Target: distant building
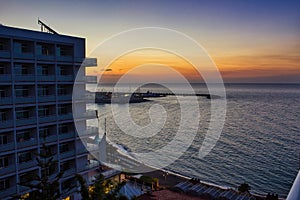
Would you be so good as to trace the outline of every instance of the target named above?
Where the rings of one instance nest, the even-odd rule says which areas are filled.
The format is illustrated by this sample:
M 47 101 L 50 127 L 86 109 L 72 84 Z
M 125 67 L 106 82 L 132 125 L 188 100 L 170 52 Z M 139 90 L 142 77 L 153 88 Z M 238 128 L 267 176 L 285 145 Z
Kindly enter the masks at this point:
M 64 172 L 60 187 L 62 193 L 67 197 L 75 198 L 72 192 L 65 193 L 67 187 L 75 183 L 74 177 L 76 173 L 82 174 L 86 179 L 90 180 L 89 174 L 94 174 L 99 165 L 94 161 L 90 161 L 91 157 L 79 138 L 75 128 L 72 110 L 72 91 L 75 78 L 85 56 L 85 39 L 81 38 L 15 28 L 0 25 L 0 199 L 7 199 L 14 194 L 21 194 L 29 192 L 28 188 L 17 184 L 23 181 L 22 176 L 26 173 L 32 171 L 40 174 L 41 172 L 37 166 L 35 158 L 43 143 L 51 146 L 52 152 L 56 153 L 55 159 L 59 160 L 55 170 Z M 97 131 L 96 126 L 92 129 L 86 127 L 86 120 L 95 118 L 95 112 L 87 112 L 84 97 L 82 96 L 82 101 L 77 101 L 76 107 L 81 112 L 82 118 L 78 113 L 76 119 L 85 135 Z M 82 77 L 77 79 L 82 85 L 80 93 L 84 93 L 85 87 L 84 71 Z M 96 63 L 95 59 L 92 63 Z

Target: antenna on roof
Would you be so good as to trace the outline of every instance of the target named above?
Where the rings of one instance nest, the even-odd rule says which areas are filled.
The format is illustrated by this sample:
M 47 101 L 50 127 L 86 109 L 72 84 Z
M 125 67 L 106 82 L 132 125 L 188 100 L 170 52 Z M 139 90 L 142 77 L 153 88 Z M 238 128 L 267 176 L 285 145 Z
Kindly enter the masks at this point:
M 53 34 L 59 34 L 51 28 L 40 20 L 39 19 L 38 17 L 38 24 L 41 25 L 41 31 L 44 32 L 50 33 Z

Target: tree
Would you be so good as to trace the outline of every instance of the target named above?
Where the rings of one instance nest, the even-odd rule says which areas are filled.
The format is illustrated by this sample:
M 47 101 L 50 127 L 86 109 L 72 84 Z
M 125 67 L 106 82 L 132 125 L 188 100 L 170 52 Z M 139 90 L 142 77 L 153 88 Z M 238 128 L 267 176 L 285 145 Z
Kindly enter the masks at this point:
M 79 183 L 80 187 L 80 191 L 79 191 L 82 197 L 82 199 L 87 200 L 115 200 L 124 199 L 124 197 L 122 196 L 118 196 L 119 191 L 123 186 L 127 182 L 117 183 L 119 184 L 114 183 L 111 179 L 105 180 L 104 181 L 104 176 L 101 174 L 97 176 L 96 177 L 94 182 L 90 187 L 90 189 L 87 189 L 87 187 L 86 182 L 82 176 L 78 174 L 76 177 Z
M 38 153 L 36 158 L 37 164 L 41 172 L 40 174 L 32 172 L 27 173 L 22 177 L 23 181 L 18 184 L 29 188 L 32 190 L 29 194 L 19 197 L 20 199 L 25 200 L 41 200 L 39 199 L 48 200 L 55 200 L 61 198 L 61 194 L 59 189 L 60 185 L 59 181 L 64 173 L 62 172 L 57 172 L 57 160 L 52 160 L 54 159 L 54 155 L 51 151 L 50 147 L 43 144 L 43 145 L 39 154 Z
M 251 186 L 250 188 L 249 184 L 245 183 L 243 183 L 238 187 L 238 191 L 242 193 L 246 193 L 244 192 L 249 193 L 251 193 L 249 191 L 251 190 Z

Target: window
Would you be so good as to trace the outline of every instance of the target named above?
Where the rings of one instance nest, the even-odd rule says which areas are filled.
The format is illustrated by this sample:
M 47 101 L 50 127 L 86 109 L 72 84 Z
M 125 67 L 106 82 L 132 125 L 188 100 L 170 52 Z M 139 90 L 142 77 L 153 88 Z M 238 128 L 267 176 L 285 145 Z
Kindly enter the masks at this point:
M 18 156 L 19 159 L 19 163 L 27 162 L 31 160 L 32 160 L 32 156 L 31 152 L 22 152 L 24 153 L 19 153 Z
M 63 125 L 59 125 L 59 134 L 63 134 L 68 133 L 68 125 L 64 124 Z
M 7 111 L 5 110 L 0 110 L 0 121 L 7 121 Z
M 39 85 L 38 88 L 38 96 L 48 96 L 50 92 L 49 87 L 50 86 L 44 85 Z
M 49 75 L 49 66 L 45 65 L 41 65 L 43 66 L 38 66 L 37 69 L 37 74 L 40 75 L 45 75 L 45 76 Z
M 60 144 L 59 149 L 60 149 L 60 153 L 66 152 L 69 151 L 69 145 L 66 143 L 62 144 Z
M 58 108 L 58 113 L 59 115 L 63 115 L 68 114 L 68 105 L 59 105 Z
M 16 97 L 28 97 L 29 95 L 29 87 L 27 86 L 15 86 L 15 93 Z
M 67 67 L 63 66 L 61 66 L 57 69 L 59 69 L 59 75 L 69 75 Z
M 31 66 L 27 64 L 15 64 L 14 70 L 15 68 L 15 74 L 18 75 L 26 75 L 30 74 L 30 68 Z
M 4 87 L 0 87 L 0 98 L 2 98 L 6 97 L 6 91 Z
M 27 141 L 31 139 L 31 131 L 28 130 L 26 131 L 17 132 L 17 140 L 18 142 L 22 142 Z
M 22 109 L 17 109 L 16 112 L 16 118 L 17 120 L 22 119 L 28 119 L 30 116 L 30 111 L 28 109 L 20 108 Z
M 0 145 L 3 145 L 8 143 L 8 139 L 7 135 L 0 135 Z
M 55 54 L 54 53 L 54 45 L 43 43 L 38 43 L 37 46 L 37 54 L 39 55 L 43 55 L 47 56 Z
M 0 160 L 0 169 L 4 168 L 8 166 L 8 157 L 1 157 Z
M 1 179 L 0 182 L 0 190 L 4 190 L 9 188 L 10 186 L 9 179 L 7 178 L 5 179 Z
M 57 168 L 56 169 L 56 164 L 53 164 L 51 165 L 47 168 L 46 169 L 42 169 L 41 174 L 42 172 L 42 177 L 49 177 L 47 176 L 51 175 L 55 173 Z
M 66 95 L 67 93 L 67 87 L 63 85 L 58 85 L 57 92 L 58 90 L 58 95 Z
M 29 43 L 22 43 L 21 46 L 21 52 L 24 53 L 32 53 L 32 45 Z
M 69 161 L 65 161 L 67 162 L 63 162 L 61 165 L 61 171 L 65 171 L 71 168 L 71 165 Z
M 6 74 L 6 69 L 5 64 L 1 63 L 0 64 L 0 74 Z
M 49 128 L 45 127 L 47 128 L 42 128 L 39 130 L 39 134 L 40 138 L 44 138 L 50 135 L 50 131 Z
M 1 38 L 0 39 L 0 51 L 8 51 L 9 49 L 9 39 Z
M 69 57 L 73 56 L 73 47 L 71 46 L 62 45 L 58 45 L 57 47 L 58 51 L 58 55 L 60 56 L 64 56 Z
M 50 115 L 50 107 L 48 106 L 40 106 L 38 109 L 38 113 L 39 117 L 45 117 Z

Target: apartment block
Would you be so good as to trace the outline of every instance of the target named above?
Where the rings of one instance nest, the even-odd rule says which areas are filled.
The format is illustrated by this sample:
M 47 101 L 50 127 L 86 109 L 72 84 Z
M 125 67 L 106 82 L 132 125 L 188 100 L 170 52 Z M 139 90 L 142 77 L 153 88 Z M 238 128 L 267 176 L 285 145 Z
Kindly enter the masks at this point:
M 37 166 L 36 157 L 41 150 L 42 144 L 50 146 L 51 152 L 55 154 L 54 159 L 58 161 L 56 166 L 51 169 L 53 173 L 63 171 L 64 175 L 61 180 L 60 189 L 65 196 L 71 199 L 75 198 L 71 191 L 66 190 L 75 183 L 74 176 L 77 172 L 88 179 L 89 174 L 94 172 L 99 166 L 94 162 L 90 162 L 91 157 L 79 137 L 75 127 L 72 109 L 72 100 L 73 86 L 76 76 L 85 57 L 85 39 L 63 35 L 15 28 L 0 25 L 0 199 L 8 199 L 15 194 L 24 194 L 30 191 L 27 187 L 22 186 L 23 176 L 28 172 L 43 173 Z M 88 135 L 98 131 L 96 127 L 86 127 L 87 120 L 96 118 L 95 112 L 86 110 L 85 95 L 77 97 L 76 106 L 83 116 L 76 117 L 76 123 L 80 124 L 82 133 Z M 81 77 L 77 78 L 77 85 L 82 83 L 81 91 L 77 92 L 84 95 L 85 88 L 85 77 L 84 70 L 81 71 Z

